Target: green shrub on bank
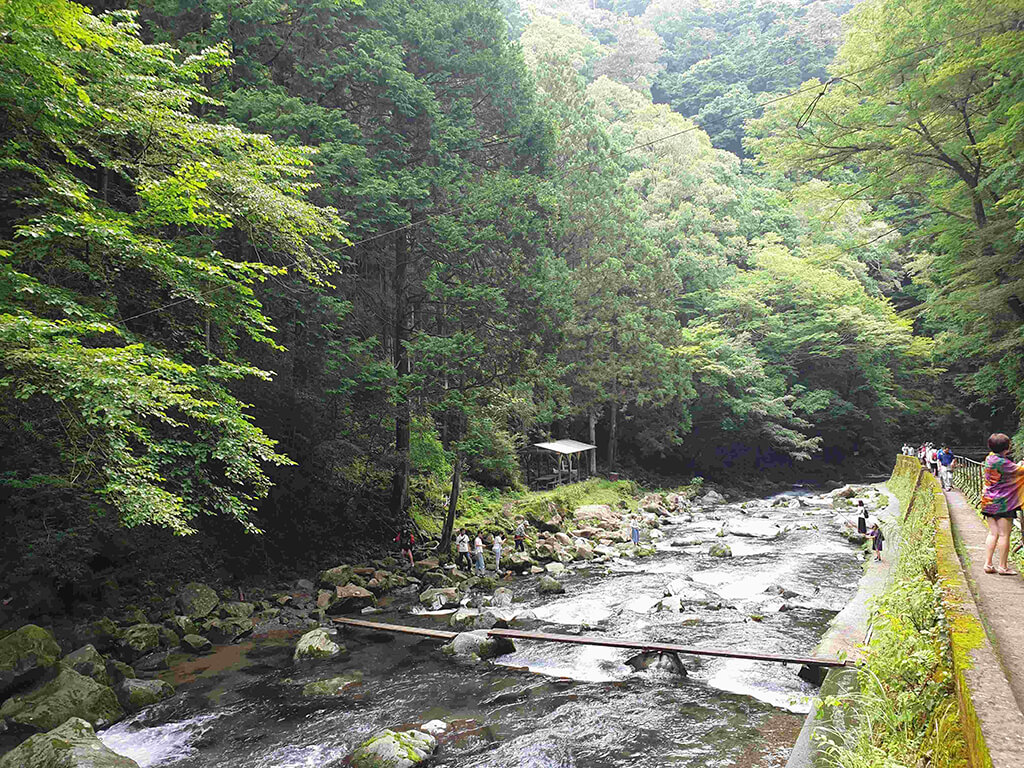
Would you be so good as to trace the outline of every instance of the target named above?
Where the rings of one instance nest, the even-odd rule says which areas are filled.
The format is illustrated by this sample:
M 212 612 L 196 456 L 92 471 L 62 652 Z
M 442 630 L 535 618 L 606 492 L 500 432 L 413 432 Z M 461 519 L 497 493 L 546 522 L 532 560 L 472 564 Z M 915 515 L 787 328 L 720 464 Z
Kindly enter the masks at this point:
M 892 572 L 888 588 L 876 603 L 871 638 L 863 665 L 859 668 L 857 693 L 823 699 L 827 719 L 829 709 L 853 707 L 856 725 L 846 732 L 832 733 L 822 749 L 829 763 L 840 768 L 892 768 L 925 765 L 941 768 L 967 768 L 966 746 L 963 740 L 953 677 L 949 631 L 941 606 L 941 592 L 937 577 L 933 496 L 927 485 L 910 498 L 915 478 L 895 474 L 888 485 L 900 500 L 899 560 Z

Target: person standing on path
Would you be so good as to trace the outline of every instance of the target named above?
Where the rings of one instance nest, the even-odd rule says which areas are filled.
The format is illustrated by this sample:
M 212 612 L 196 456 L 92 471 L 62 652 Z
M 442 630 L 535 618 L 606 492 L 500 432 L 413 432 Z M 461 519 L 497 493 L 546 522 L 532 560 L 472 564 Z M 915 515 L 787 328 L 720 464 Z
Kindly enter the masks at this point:
M 631 538 L 634 547 L 638 547 L 640 540 L 640 524 L 637 515 L 633 514 L 629 519 Z
M 927 453 L 927 458 L 928 468 L 934 476 L 938 476 L 938 451 L 932 444 L 928 444 Z
M 1015 463 L 1008 457 L 1012 444 L 1008 436 L 1001 433 L 993 433 L 988 440 L 989 453 L 983 465 L 983 490 L 980 508 L 990 529 L 986 541 L 986 557 L 984 567 L 985 572 L 1012 576 L 1015 572 L 1008 568 L 1008 558 L 1011 528 L 1021 507 L 1024 488 L 1024 467 Z M 998 554 L 998 567 L 993 564 L 993 555 Z
M 875 554 L 874 561 L 882 562 L 881 553 L 883 549 L 884 536 L 877 522 L 872 523 L 872 524 L 868 534 L 872 540 L 872 549 Z
M 474 550 L 476 562 L 476 570 L 478 574 L 482 576 L 485 575 L 484 553 L 484 547 L 482 539 L 478 532 L 474 540 Z
M 952 490 L 952 470 L 955 466 L 955 457 L 949 447 L 944 445 L 942 449 L 938 454 L 939 470 L 939 477 L 942 488 L 947 491 Z
M 868 516 L 868 512 L 864 504 L 863 500 L 858 500 L 857 503 L 858 508 L 857 529 L 859 534 L 867 534 L 868 530 L 867 522 Z

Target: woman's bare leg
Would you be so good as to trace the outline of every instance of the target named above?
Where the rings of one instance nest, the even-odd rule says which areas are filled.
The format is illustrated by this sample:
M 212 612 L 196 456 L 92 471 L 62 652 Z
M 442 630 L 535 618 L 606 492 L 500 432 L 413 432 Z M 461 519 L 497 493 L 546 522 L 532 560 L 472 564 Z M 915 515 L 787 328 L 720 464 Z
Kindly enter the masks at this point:
M 1013 522 L 1011 518 L 1001 518 L 997 520 L 999 538 L 997 547 L 999 562 L 999 568 L 1005 571 L 1008 567 L 1008 558 L 1010 539 L 1010 533 Z
M 986 516 L 985 519 L 988 525 L 989 531 L 986 538 L 985 547 L 986 555 L 984 567 L 988 569 L 994 568 L 993 561 L 993 557 L 999 537 L 998 520 L 995 518 Z

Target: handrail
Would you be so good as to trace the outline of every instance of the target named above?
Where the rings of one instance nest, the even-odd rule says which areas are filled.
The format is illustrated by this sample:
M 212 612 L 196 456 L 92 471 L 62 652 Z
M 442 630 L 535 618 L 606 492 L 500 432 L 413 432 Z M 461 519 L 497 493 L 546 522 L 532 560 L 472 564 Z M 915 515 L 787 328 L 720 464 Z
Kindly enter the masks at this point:
M 975 507 L 980 507 L 983 490 L 983 478 L 984 464 L 968 458 L 957 455 L 952 473 L 953 483 Z

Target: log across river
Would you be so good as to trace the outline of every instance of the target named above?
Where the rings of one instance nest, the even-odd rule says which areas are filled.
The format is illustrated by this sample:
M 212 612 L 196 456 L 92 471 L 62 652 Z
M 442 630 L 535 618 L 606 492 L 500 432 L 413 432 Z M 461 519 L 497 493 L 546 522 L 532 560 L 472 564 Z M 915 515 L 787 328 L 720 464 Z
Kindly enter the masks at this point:
M 686 768 L 733 764 L 753 768 L 777 768 L 784 765 L 817 689 L 777 662 L 839 664 L 835 659 L 814 659 L 814 650 L 833 616 L 848 603 L 864 570 L 863 552 L 840 535 L 844 520 L 826 496 L 797 490 L 780 496 L 706 508 L 666 519 L 654 556 L 635 558 L 625 555 L 604 563 L 575 563 L 559 576 L 565 594 L 538 594 L 536 576 L 504 581 L 515 601 L 501 610 L 519 615 L 503 633 L 515 641 L 516 650 L 487 663 L 465 665 L 439 652 L 452 629 L 446 617 L 421 610 L 414 592 L 357 621 L 415 627 L 420 634 L 380 631 L 379 627 L 338 632 L 347 654 L 315 664 L 296 666 L 291 657 L 297 636 L 257 638 L 243 646 L 229 646 L 170 673 L 189 677 L 173 697 L 99 733 L 108 746 L 136 760 L 142 768 L 339 768 L 357 745 L 384 728 L 399 729 L 438 719 L 450 725 L 431 768 L 642 768 L 669 765 Z M 625 663 L 640 651 L 667 646 L 684 654 L 686 678 L 658 669 L 635 670 Z M 715 558 L 708 553 L 713 544 L 728 544 L 733 557 Z M 782 532 L 778 537 L 736 535 L 740 530 L 771 532 L 773 524 Z M 476 594 L 467 609 L 485 611 L 486 595 Z M 332 695 L 318 694 L 315 682 L 329 680 Z

